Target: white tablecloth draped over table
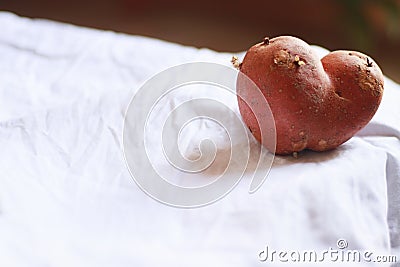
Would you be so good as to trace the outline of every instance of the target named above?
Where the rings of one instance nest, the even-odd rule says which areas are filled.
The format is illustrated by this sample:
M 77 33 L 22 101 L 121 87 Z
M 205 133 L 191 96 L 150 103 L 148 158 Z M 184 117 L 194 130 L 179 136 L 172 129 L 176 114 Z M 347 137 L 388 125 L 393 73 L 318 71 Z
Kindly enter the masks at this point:
M 344 238 L 348 243 L 348 249 L 369 250 L 378 255 L 400 255 L 400 86 L 387 78 L 382 104 L 372 121 L 358 134 L 336 150 L 324 153 L 305 152 L 297 159 L 290 157 L 277 157 L 266 181 L 256 193 L 248 194 L 249 180 L 245 177 L 229 195 L 214 204 L 195 209 L 180 209 L 164 205 L 147 196 L 134 182 L 125 164 L 122 149 L 122 135 L 124 114 L 134 93 L 148 79 L 166 68 L 187 62 L 214 62 L 229 66 L 232 53 L 220 53 L 205 49 L 198 49 L 149 38 L 90 29 L 44 20 L 27 19 L 5 12 L 0 12 L 0 266 L 58 266 L 93 267 L 110 266 L 279 266 L 279 262 L 260 262 L 257 255 L 266 247 L 277 250 L 299 250 L 312 249 L 318 251 L 336 247 L 337 239 Z M 185 131 L 194 138 L 200 128 L 218 134 L 218 126 L 213 124 L 194 124 Z M 316 51 L 322 56 L 328 51 L 315 46 Z M 238 113 L 236 103 L 227 99 L 234 109 Z M 337 261 L 333 266 L 341 266 Z

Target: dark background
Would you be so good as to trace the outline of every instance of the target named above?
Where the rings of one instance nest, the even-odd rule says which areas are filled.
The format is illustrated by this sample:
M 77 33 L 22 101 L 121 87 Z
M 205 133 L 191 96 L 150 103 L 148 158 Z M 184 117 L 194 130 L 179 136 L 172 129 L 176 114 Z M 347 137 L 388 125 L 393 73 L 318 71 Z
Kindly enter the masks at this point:
M 180 0 L 96 0 L 84 1 L 72 0 L 68 1 L 42 0 L 31 1 L 25 0 L 0 0 L 0 10 L 11 11 L 19 15 L 38 18 L 45 18 L 78 25 L 148 36 L 197 47 L 206 47 L 219 51 L 227 51 L 234 52 L 246 50 L 252 45 L 262 40 L 264 36 L 292 35 L 297 36 L 312 44 L 317 44 L 332 50 L 339 49 L 357 50 L 368 54 L 377 61 L 385 74 L 400 83 L 400 0 L 328 0 L 324 1 L 312 0 L 279 0 L 275 1 L 261 0 L 254 1 L 234 0 L 204 0 L 200 1 Z

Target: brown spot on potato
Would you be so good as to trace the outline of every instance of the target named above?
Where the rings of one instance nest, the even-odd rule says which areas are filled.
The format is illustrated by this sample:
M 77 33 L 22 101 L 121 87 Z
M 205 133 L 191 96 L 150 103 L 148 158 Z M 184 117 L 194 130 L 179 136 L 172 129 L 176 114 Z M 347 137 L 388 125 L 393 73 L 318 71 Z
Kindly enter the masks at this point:
M 305 65 L 305 62 L 302 60 L 300 58 L 297 54 L 294 59 L 296 65 L 297 64 L 299 66 Z
M 371 75 L 367 75 L 364 73 L 360 73 L 359 79 L 358 83 L 360 88 L 366 91 L 370 91 L 371 94 L 376 97 L 381 95 L 383 90 L 383 88 L 379 82 L 372 76 Z
M 290 61 L 291 56 L 289 52 L 285 50 L 279 50 L 275 55 L 274 60 L 273 60 L 276 65 L 281 66 L 285 66 L 289 68 L 290 69 L 294 68 L 294 63 Z
M 293 151 L 300 151 L 306 148 L 307 144 L 307 141 L 305 140 L 301 140 L 299 141 L 291 142 Z
M 327 141 L 323 139 L 321 139 L 320 141 L 319 139 L 318 146 L 321 150 L 322 150 L 326 149 L 327 145 Z

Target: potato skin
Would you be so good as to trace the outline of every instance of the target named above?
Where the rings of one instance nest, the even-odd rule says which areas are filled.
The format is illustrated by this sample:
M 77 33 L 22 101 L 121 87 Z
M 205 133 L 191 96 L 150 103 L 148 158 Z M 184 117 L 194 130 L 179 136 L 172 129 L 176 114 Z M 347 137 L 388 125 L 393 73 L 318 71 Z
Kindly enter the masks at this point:
M 333 149 L 349 139 L 369 122 L 378 108 L 383 94 L 383 75 L 378 65 L 369 57 L 361 53 L 352 51 L 335 51 L 330 53 L 321 60 L 307 43 L 297 38 L 289 36 L 281 36 L 255 45 L 248 50 L 240 67 L 240 72 L 250 78 L 257 86 L 269 103 L 275 122 L 277 140 L 275 154 L 289 154 L 306 149 L 317 151 L 323 151 Z M 238 95 L 246 95 L 250 108 L 242 99 L 238 98 L 239 109 L 243 119 L 257 140 L 264 144 L 268 149 L 272 149 L 266 141 L 268 136 L 261 137 L 261 132 L 257 121 L 262 115 L 263 111 L 255 92 L 243 82 L 239 75 L 237 85 Z

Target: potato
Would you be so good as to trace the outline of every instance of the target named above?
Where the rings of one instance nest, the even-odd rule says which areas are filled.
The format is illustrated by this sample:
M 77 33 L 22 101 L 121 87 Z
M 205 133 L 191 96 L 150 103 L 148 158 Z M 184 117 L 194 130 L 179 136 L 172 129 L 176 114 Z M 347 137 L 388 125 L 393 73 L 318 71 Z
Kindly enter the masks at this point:
M 320 60 L 317 55 L 307 43 L 297 38 L 289 36 L 282 36 L 271 39 L 265 38 L 263 42 L 256 44 L 249 49 L 239 67 L 240 71 L 252 80 L 256 85 L 268 102 L 274 117 L 276 129 L 276 154 L 289 154 L 307 149 L 318 151 L 326 151 L 337 147 L 349 139 L 369 122 L 377 110 L 382 98 L 384 77 L 379 67 L 373 59 L 359 52 L 349 51 L 333 51 Z M 256 139 L 271 149 L 266 141 L 268 137 L 261 139 L 261 132 L 256 118 L 261 119 L 265 108 L 260 103 L 259 95 L 244 82 L 239 74 L 237 85 L 238 95 L 247 95 L 249 107 L 244 100 L 238 97 L 239 108 L 243 119 Z

